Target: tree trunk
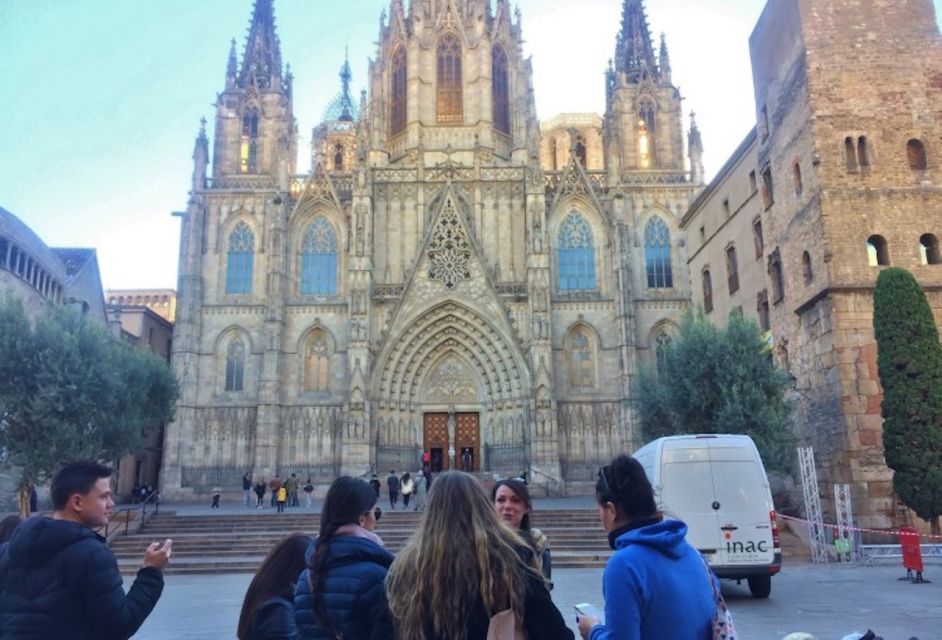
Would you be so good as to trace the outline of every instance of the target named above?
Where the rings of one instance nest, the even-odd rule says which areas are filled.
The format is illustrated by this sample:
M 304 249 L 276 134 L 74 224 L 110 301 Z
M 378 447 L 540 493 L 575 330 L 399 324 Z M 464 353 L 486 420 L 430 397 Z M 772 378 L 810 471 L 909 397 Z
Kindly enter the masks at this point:
M 32 485 L 31 481 L 28 478 L 24 478 L 20 486 L 18 493 L 18 498 L 20 517 L 24 519 L 28 518 L 30 514 L 30 501 Z

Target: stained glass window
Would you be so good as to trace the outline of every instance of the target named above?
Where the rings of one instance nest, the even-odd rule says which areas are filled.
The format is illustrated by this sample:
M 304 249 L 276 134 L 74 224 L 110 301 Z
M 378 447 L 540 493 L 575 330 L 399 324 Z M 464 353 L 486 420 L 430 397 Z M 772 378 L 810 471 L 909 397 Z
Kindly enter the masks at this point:
M 333 295 L 337 293 L 338 242 L 336 233 L 330 222 L 322 217 L 317 217 L 306 229 L 302 239 L 301 256 L 301 295 Z
M 510 135 L 510 115 L 508 69 L 507 55 L 501 46 L 495 44 L 492 49 L 492 90 L 493 120 L 495 129 Z
M 240 151 L 240 173 L 257 173 L 258 125 L 259 118 L 257 111 L 249 110 L 243 116 L 243 122 Z
M 576 212 L 571 212 L 566 216 L 559 230 L 557 250 L 559 277 L 558 283 L 560 291 L 596 290 L 595 255 L 593 238 L 590 226 L 583 216 Z
M 254 253 L 254 234 L 244 222 L 239 222 L 229 236 L 227 265 L 226 294 L 244 294 L 252 292 L 252 288 Z
M 645 255 L 647 282 L 649 288 L 673 288 L 670 229 L 661 217 L 654 217 L 646 224 L 644 233 Z
M 405 49 L 400 47 L 393 53 L 391 68 L 390 135 L 395 135 L 405 130 L 407 117 L 407 61 Z
M 463 121 L 462 68 L 462 50 L 460 41 L 453 34 L 446 34 L 440 40 L 437 52 L 437 120 L 441 123 L 459 123 Z
M 241 338 L 237 336 L 232 339 L 228 346 L 226 360 L 226 368 L 225 391 L 243 391 L 244 384 L 245 347 Z

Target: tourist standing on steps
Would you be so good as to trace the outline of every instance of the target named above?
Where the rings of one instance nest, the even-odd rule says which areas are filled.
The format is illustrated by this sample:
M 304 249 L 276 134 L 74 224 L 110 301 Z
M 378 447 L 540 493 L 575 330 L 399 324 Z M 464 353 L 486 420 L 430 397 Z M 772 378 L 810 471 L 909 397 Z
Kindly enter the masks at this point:
M 486 640 L 489 627 L 503 621 L 509 623 L 511 635 L 515 626 L 531 640 L 572 640 L 573 636 L 552 601 L 541 574 L 533 563 L 533 552 L 498 515 L 481 484 L 470 474 L 449 470 L 438 475 L 429 493 L 426 507 L 417 529 L 390 568 L 386 583 L 386 591 L 398 638 L 434 640 Z
M 277 513 L 283 513 L 287 502 L 288 492 L 287 488 L 284 486 L 280 486 L 277 492 L 276 500 L 277 506 Z
M 51 494 L 54 511 L 52 518 L 32 517 L 18 526 L 10 542 L 0 546 L 0 635 L 4 640 L 39 639 L 98 640 L 126 640 L 136 632 L 155 606 L 163 589 L 162 570 L 171 558 L 172 540 L 151 544 L 145 551 L 143 565 L 126 595 L 114 555 L 94 529 L 108 524 L 114 505 L 111 490 L 111 469 L 91 461 L 66 464 L 52 480 Z
M 305 569 L 305 554 L 312 541 L 310 537 L 300 533 L 292 533 L 273 547 L 259 568 L 247 590 L 238 624 L 237 636 L 239 640 L 298 640 L 293 601 L 298 576 Z
M 500 517 L 520 533 L 524 540 L 528 542 L 533 550 L 549 589 L 554 588 L 551 579 L 552 567 L 550 550 L 547 538 L 539 529 L 531 528 L 530 515 L 533 509 L 532 502 L 527 486 L 522 480 L 505 478 L 497 481 L 492 490 L 492 502 Z
M 415 486 L 414 491 L 415 498 L 414 511 L 422 511 L 424 508 L 429 486 L 428 476 L 425 471 L 418 471 L 414 482 Z
M 244 497 L 244 504 L 245 508 L 250 508 L 251 495 L 253 486 L 252 485 L 252 476 L 251 471 L 247 471 L 242 478 L 242 486 Z
M 400 484 L 399 478 L 394 470 L 390 470 L 389 476 L 387 478 L 387 485 L 391 510 L 395 510 L 398 499 Z
M 299 481 L 296 474 L 292 473 L 285 483 L 288 495 L 288 506 L 295 507 L 300 505 L 298 496 L 299 486 Z
M 394 558 L 384 547 L 382 539 L 373 532 L 380 513 L 374 489 L 363 480 L 344 476 L 335 480 L 329 488 L 321 513 L 319 534 L 308 555 L 307 569 L 299 577 L 294 603 L 300 637 L 306 640 L 384 640 L 393 638 L 384 584 L 387 571 Z
M 582 637 L 589 640 L 614 640 L 624 638 L 636 638 L 640 640 L 665 640 L 712 637 L 712 622 L 718 604 L 714 595 L 714 578 L 697 550 L 686 541 L 687 526 L 680 520 L 665 520 L 658 514 L 651 485 L 640 463 L 629 455 L 621 455 L 599 471 L 596 490 L 599 515 L 614 553 L 609 560 L 603 573 L 603 591 L 605 598 L 605 625 L 592 616 L 580 616 L 578 622 Z
M 312 508 L 313 504 L 312 496 L 313 496 L 314 487 L 309 476 L 303 488 L 306 495 L 306 508 Z
M 378 478 L 377 474 L 373 473 L 370 481 L 369 482 L 370 485 L 374 490 L 378 499 L 381 491 L 381 483 Z
M 405 472 L 400 480 L 400 488 L 403 499 L 404 510 L 408 510 L 410 499 L 414 489 L 414 483 L 409 472 Z
M 277 498 L 279 489 L 283 487 L 283 483 L 279 476 L 276 474 L 273 479 L 269 483 L 269 488 L 272 492 L 271 501 L 271 507 L 277 507 Z
M 266 484 L 263 478 L 254 484 L 254 491 L 256 495 L 257 499 L 256 505 L 256 509 L 262 509 L 264 504 L 264 498 L 266 491 Z

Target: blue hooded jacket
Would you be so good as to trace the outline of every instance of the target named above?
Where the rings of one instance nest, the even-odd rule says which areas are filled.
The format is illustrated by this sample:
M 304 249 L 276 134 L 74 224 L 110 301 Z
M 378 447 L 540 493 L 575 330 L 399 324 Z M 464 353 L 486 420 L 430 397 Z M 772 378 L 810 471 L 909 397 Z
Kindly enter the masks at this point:
M 685 539 L 688 526 L 680 520 L 666 520 L 658 523 L 627 531 L 615 540 L 616 551 L 607 563 L 603 578 L 606 624 L 593 627 L 588 640 L 646 640 L 707 639 L 712 637 L 711 621 L 716 609 L 711 580 L 716 580 L 708 572 L 698 552 Z
M 385 592 L 385 577 L 394 558 L 387 550 L 370 540 L 352 536 L 337 536 L 330 541 L 325 564 L 326 572 L 323 589 L 323 596 L 328 618 L 335 631 L 343 634 L 344 640 L 387 640 L 393 637 L 392 623 Z M 295 617 L 300 637 L 306 640 L 332 640 L 332 636 L 318 623 L 313 610 L 313 600 L 310 587 L 310 569 L 305 569 L 299 577 L 294 598 Z M 307 553 L 310 559 L 316 546 L 316 540 Z

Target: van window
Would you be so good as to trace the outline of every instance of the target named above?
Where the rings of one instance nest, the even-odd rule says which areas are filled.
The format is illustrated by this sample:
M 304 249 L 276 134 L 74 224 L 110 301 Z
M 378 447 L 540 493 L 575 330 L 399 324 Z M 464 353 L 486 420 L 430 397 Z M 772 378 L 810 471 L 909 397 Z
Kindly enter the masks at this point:
M 713 479 L 709 462 L 690 462 L 664 464 L 661 478 L 662 482 L 661 501 L 663 505 L 667 510 L 665 515 L 677 517 L 683 514 L 711 512 L 711 505 L 713 501 Z
M 714 464 L 715 477 L 716 500 L 720 503 L 722 511 L 728 513 L 736 513 L 743 512 L 760 513 L 768 510 L 768 494 L 763 476 L 757 464 L 752 461 L 725 461 Z

